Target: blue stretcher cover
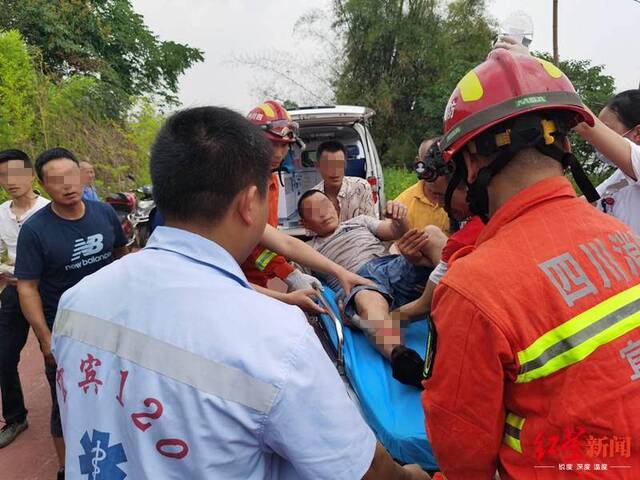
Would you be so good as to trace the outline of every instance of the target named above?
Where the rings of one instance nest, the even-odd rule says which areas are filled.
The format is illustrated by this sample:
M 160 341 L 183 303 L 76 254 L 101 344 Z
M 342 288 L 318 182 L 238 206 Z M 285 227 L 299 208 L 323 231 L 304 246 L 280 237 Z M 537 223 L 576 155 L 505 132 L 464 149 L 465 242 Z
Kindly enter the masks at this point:
M 343 348 L 346 374 L 352 387 L 358 396 L 366 421 L 375 433 L 378 439 L 395 459 L 404 463 L 417 463 L 427 470 L 434 470 L 438 469 L 425 429 L 424 415 L 420 399 L 421 391 L 413 387 L 402 384 L 393 378 L 390 365 L 360 331 L 348 328 L 343 328 L 344 343 Z M 426 348 L 427 321 L 417 321 L 409 325 L 404 331 L 405 343 L 424 357 Z M 319 315 L 334 347 L 337 348 L 337 336 L 333 322 L 328 315 Z M 334 312 L 340 317 L 334 293 L 329 287 L 325 286 L 324 295 Z

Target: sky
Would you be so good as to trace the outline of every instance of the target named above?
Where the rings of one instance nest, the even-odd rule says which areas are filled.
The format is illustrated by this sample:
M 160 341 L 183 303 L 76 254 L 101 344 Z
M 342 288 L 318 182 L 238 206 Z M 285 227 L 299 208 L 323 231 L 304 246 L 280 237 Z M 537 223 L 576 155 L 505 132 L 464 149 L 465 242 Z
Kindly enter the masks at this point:
M 135 10 L 144 16 L 145 22 L 160 39 L 186 43 L 204 51 L 205 60 L 192 67 L 181 77 L 179 95 L 182 106 L 217 105 L 232 108 L 244 114 L 263 99 L 263 89 L 282 88 L 275 75 L 247 66 L 247 62 L 262 64 L 269 61 L 286 75 L 301 85 L 322 82 L 309 76 L 322 69 L 314 61 L 325 56 L 327 47 L 321 42 L 304 36 L 305 28 L 294 28 L 299 18 L 314 9 L 328 9 L 331 0 L 131 0 Z M 589 59 L 592 63 L 605 65 L 605 73 L 614 77 L 618 91 L 637 87 L 640 82 L 640 56 L 637 52 L 640 4 L 633 0 L 559 0 L 559 51 L 561 59 Z M 489 14 L 500 22 L 514 12 L 522 11 L 531 17 L 534 27 L 532 50 L 552 51 L 552 0 L 488 0 Z M 314 89 L 318 104 L 328 95 L 320 89 Z M 311 93 L 298 90 L 308 98 Z

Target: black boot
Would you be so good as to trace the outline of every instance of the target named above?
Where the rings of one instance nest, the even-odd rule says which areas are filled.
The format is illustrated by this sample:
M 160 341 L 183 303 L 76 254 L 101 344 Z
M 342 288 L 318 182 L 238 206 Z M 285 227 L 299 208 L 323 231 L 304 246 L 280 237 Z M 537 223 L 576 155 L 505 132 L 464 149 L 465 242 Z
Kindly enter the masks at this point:
M 423 388 L 422 384 L 424 365 L 424 361 L 417 352 L 403 345 L 398 345 L 391 351 L 391 362 L 393 377 L 400 382 L 404 384 L 413 386 L 422 390 Z
M 18 435 L 28 428 L 28 423 L 25 417 L 23 420 L 11 423 L 4 426 L 0 431 L 0 449 L 12 443 L 16 439 Z

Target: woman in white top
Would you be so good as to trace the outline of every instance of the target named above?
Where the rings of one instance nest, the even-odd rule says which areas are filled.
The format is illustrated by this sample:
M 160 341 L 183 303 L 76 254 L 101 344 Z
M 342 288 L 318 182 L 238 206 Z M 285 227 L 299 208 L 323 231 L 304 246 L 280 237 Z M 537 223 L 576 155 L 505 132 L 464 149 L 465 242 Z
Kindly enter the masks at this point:
M 618 168 L 613 175 L 596 188 L 601 196 L 598 206 L 630 226 L 636 232 L 640 233 L 640 90 L 636 89 L 623 92 L 613 97 L 601 111 L 594 126 L 590 127 L 583 123 L 574 129 L 597 150 L 597 156 L 605 163 Z
M 27 426 L 27 415 L 18 372 L 18 365 L 21 351 L 27 340 L 29 325 L 23 315 L 19 304 L 16 283 L 12 268 L 16 258 L 16 248 L 19 231 L 24 222 L 49 202 L 34 192 L 32 187 L 34 178 L 31 162 L 27 154 L 19 150 L 6 150 L 0 152 L 0 186 L 12 197 L 0 206 L 0 252 L 7 255 L 8 261 L 0 267 L 0 287 L 4 287 L 0 296 L 0 387 L 3 415 L 6 423 L 0 431 L 0 448 L 10 444 Z

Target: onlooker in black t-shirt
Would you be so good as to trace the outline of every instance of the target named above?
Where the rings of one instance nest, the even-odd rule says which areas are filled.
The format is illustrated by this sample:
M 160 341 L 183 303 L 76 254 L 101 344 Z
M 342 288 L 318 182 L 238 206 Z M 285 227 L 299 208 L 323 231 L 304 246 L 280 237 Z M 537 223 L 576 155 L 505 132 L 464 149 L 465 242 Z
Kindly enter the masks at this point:
M 78 161 L 70 151 L 60 148 L 44 151 L 35 162 L 36 173 L 42 185 L 53 201 L 32 216 L 22 227 L 18 240 L 15 275 L 18 279 L 18 291 L 22 310 L 38 339 L 45 359 L 45 371 L 50 385 L 53 405 L 51 419 L 51 431 L 62 469 L 64 465 L 64 445 L 56 396 L 56 364 L 51 352 L 51 331 L 55 318 L 58 302 L 63 293 L 84 278 L 127 253 L 126 240 L 114 210 L 108 205 L 97 202 L 82 200 L 82 185 Z

